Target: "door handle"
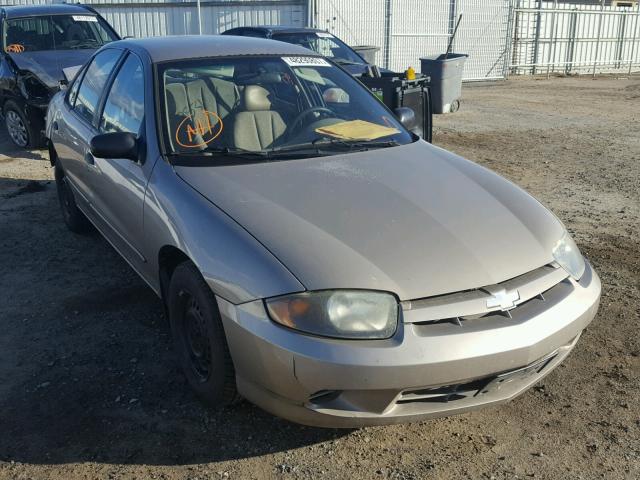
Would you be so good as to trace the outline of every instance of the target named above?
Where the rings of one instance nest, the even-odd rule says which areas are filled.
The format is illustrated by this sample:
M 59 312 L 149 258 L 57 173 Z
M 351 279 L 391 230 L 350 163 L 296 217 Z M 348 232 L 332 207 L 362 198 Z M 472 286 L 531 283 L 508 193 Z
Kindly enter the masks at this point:
M 84 159 L 87 164 L 93 166 L 95 163 L 95 159 L 93 155 L 90 151 L 87 151 L 84 156 Z

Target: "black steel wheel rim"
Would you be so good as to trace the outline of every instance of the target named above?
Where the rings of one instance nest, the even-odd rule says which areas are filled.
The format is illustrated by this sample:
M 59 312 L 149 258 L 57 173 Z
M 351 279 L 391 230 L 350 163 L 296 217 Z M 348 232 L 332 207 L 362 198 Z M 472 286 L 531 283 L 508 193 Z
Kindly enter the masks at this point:
M 197 301 L 189 292 L 181 292 L 182 306 L 181 311 L 182 335 L 183 347 L 187 357 L 191 369 L 199 381 L 204 382 L 208 380 L 211 372 L 211 352 L 206 320 Z

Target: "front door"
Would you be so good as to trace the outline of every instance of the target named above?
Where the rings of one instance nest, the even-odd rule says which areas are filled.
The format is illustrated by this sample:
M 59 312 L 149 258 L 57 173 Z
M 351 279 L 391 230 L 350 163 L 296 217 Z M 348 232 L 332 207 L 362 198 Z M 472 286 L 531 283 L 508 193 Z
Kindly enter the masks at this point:
M 144 196 L 147 183 L 147 173 L 143 167 L 145 159 L 142 154 L 138 162 L 127 159 L 107 159 L 92 157 L 92 167 L 87 174 L 87 185 L 93 193 L 92 201 L 94 209 L 105 228 L 103 233 L 138 271 L 143 271 L 146 260 L 142 253 Z M 129 53 L 121 65 L 108 89 L 102 111 L 97 126 L 98 134 L 117 132 L 128 132 L 136 134 L 139 139 L 143 130 L 145 105 L 144 90 L 144 75 L 142 63 L 135 54 Z

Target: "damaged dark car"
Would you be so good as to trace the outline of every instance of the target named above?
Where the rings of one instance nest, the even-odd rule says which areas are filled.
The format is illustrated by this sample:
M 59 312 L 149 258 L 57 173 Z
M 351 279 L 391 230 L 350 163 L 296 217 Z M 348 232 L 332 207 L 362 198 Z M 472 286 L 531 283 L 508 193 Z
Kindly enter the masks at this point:
M 60 85 L 71 79 L 80 66 L 88 60 L 96 50 L 108 43 L 119 39 L 118 33 L 92 8 L 82 5 L 55 5 L 0 7 L 0 39 L 2 43 L 0 54 L 0 111 L 10 138 L 20 148 L 37 148 L 44 144 L 44 121 L 49 100 L 60 89 Z

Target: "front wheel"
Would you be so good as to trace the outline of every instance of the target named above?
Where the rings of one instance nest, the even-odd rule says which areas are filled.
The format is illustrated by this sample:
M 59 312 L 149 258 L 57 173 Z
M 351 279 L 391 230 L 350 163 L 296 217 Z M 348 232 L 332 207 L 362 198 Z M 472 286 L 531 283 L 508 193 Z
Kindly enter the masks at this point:
M 180 362 L 184 374 L 190 386 L 201 399 L 210 406 L 218 408 L 232 404 L 238 397 L 235 380 L 235 371 L 229 352 L 223 327 L 214 295 L 193 263 L 185 262 L 177 267 L 171 277 L 167 301 L 171 331 L 175 350 Z
M 5 125 L 10 138 L 15 145 L 21 148 L 37 148 L 43 145 L 43 141 L 42 136 L 34 122 L 29 122 L 27 117 L 19 105 L 12 101 L 8 101 L 4 107 Z

